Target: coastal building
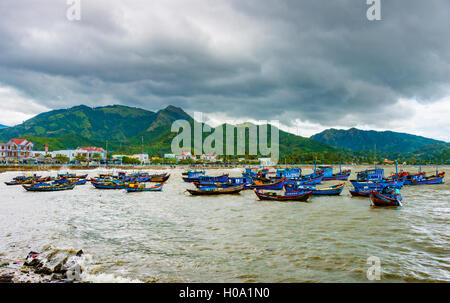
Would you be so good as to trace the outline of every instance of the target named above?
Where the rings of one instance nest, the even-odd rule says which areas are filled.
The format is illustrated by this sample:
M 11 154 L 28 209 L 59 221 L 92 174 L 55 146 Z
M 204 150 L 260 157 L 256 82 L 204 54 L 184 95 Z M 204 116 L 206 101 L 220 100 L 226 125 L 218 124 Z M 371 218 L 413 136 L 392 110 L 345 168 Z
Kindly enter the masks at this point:
M 96 147 L 78 147 L 76 150 L 77 154 L 83 156 L 88 160 L 92 160 L 93 159 L 95 155 L 99 155 L 101 159 L 101 160 L 105 160 L 107 156 L 107 152 L 102 148 Z
M 191 154 L 191 152 L 182 152 L 178 157 L 177 155 L 178 160 L 192 160 L 196 161 L 197 160 L 196 156 Z
M 63 156 L 67 157 L 71 161 L 76 157 L 77 153 L 77 151 L 75 150 L 60 150 L 58 151 L 53 151 L 49 153 L 53 158 L 57 157 L 58 156 Z
M 18 159 L 31 157 L 33 152 L 33 147 L 34 147 L 33 143 L 25 139 L 11 139 L 6 143 L 0 143 L 0 154 L 3 159 L 14 159 L 14 160 Z
M 49 154 L 53 157 L 60 155 L 68 157 L 70 161 L 72 161 L 78 156 L 84 156 L 87 160 L 91 160 L 95 157 L 93 156 L 97 154 L 99 155 L 101 160 L 105 160 L 106 158 L 106 152 L 103 148 L 93 147 L 78 147 L 77 149 L 73 150 L 63 150 L 53 151 Z
M 147 154 L 134 154 L 132 157 L 138 160 L 142 163 L 148 163 L 149 161 L 149 155 Z
M 272 160 L 271 158 L 258 158 L 258 162 L 259 161 L 261 166 L 274 166 L 275 164 Z
M 215 154 L 202 154 L 200 158 L 202 160 L 204 160 L 210 162 L 216 162 L 217 160 L 217 155 Z

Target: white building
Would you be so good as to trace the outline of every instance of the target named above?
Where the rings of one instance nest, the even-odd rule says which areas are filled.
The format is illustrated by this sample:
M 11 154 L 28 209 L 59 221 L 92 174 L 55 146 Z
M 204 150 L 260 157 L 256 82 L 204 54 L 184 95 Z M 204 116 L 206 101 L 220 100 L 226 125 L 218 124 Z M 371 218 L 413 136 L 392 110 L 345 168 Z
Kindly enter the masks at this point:
M 33 146 L 35 146 L 31 142 L 24 139 L 12 139 L 5 143 L 0 143 L 0 154 L 1 158 L 8 158 L 19 159 L 28 157 L 32 156 Z
M 200 160 L 204 160 L 210 162 L 216 162 L 217 160 L 217 155 L 215 154 L 202 154 L 200 158 L 202 159 Z
M 132 157 L 138 160 L 142 163 L 148 163 L 149 161 L 149 155 L 147 154 L 134 154 Z
M 53 151 L 50 153 L 52 157 L 57 157 L 55 156 L 60 155 L 68 157 L 70 161 L 72 161 L 78 156 L 83 156 L 88 160 L 92 160 L 96 154 L 100 155 L 100 159 L 104 160 L 105 158 L 106 160 L 106 152 L 103 148 L 93 147 L 78 147 L 77 149 L 73 150 L 65 150 Z
M 183 152 L 178 156 L 178 160 L 195 160 L 193 161 L 197 160 L 196 156 L 191 154 L 191 152 Z
M 272 166 L 276 165 L 272 160 L 271 158 L 258 158 L 258 162 L 259 161 L 261 166 Z

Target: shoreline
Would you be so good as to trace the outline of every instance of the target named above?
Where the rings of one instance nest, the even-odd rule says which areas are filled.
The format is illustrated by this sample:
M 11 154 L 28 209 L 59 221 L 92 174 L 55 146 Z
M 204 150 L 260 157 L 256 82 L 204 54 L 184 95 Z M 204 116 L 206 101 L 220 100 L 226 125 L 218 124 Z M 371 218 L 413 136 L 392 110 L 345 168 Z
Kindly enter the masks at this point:
M 221 165 L 199 166 L 195 167 L 186 165 L 143 165 L 123 166 L 125 165 L 117 166 L 78 166 L 56 165 L 13 165 L 9 166 L 0 166 L 0 173 L 16 171 L 52 171 L 59 170 L 63 171 L 74 170 L 83 170 L 81 171 L 102 169 L 109 170 L 163 170 L 182 169 L 187 170 L 191 169 L 204 170 L 216 170 L 221 169 L 226 170 L 231 169 L 262 168 L 262 166 L 256 165 L 227 165 L 229 166 Z M 295 167 L 310 169 L 314 169 L 314 164 L 293 164 L 291 165 L 264 166 L 265 168 L 274 169 L 279 169 Z M 405 168 L 417 168 L 421 167 L 425 169 L 436 168 L 445 168 L 450 166 L 448 165 L 398 165 L 399 170 Z M 342 164 L 342 168 L 353 167 L 366 167 L 371 168 L 374 164 Z M 390 168 L 395 167 L 395 165 L 377 165 L 378 168 Z M 322 164 L 319 166 L 331 166 L 336 169 L 340 164 Z

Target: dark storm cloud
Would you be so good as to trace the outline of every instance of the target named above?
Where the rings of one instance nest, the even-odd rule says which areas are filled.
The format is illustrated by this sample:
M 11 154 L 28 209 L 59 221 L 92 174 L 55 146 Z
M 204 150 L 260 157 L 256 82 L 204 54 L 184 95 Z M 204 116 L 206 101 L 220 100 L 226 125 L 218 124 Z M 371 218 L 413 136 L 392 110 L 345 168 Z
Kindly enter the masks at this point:
M 157 109 L 169 104 L 177 105 L 192 111 L 223 112 L 232 117 L 251 117 L 255 119 L 282 119 L 285 125 L 296 119 L 306 120 L 326 126 L 352 126 L 360 124 L 382 126 L 385 120 L 412 114 L 411 110 L 393 112 L 392 107 L 400 98 L 414 99 L 424 103 L 436 101 L 449 94 L 450 60 L 449 21 L 450 1 L 404 1 L 382 0 L 382 21 L 369 22 L 366 17 L 366 0 L 306 1 L 275 0 L 183 1 L 82 1 L 82 20 L 70 23 L 66 18 L 66 1 L 3 1 L 0 5 L 0 84 L 13 87 L 44 106 L 51 108 L 66 107 L 79 104 L 98 105 L 117 103 Z

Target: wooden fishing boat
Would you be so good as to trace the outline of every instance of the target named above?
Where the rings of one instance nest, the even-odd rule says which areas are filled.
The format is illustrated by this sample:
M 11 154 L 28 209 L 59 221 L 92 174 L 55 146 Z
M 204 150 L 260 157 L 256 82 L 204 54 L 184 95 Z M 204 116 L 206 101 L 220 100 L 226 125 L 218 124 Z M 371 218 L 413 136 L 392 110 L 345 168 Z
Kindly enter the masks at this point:
M 307 186 L 309 185 L 303 186 L 294 186 L 290 184 L 285 184 L 285 187 L 286 191 L 305 190 L 311 190 L 313 193 L 313 195 L 320 195 L 333 196 L 340 195 L 343 190 L 345 186 L 345 182 L 340 184 L 324 188 L 317 189 L 315 186 Z
M 122 182 L 103 182 L 91 181 L 91 183 L 95 188 L 100 189 L 124 189 L 126 185 L 126 183 Z
M 194 173 L 201 175 L 205 175 L 206 172 L 204 170 L 198 171 L 200 170 L 190 170 L 182 172 L 182 176 L 188 176 L 191 172 L 191 174 Z
M 154 175 L 150 175 L 149 178 L 144 182 L 154 182 L 161 183 L 165 182 L 169 179 L 170 175 L 170 174 L 165 173 L 165 174 Z
M 349 190 L 350 194 L 354 197 L 370 197 L 371 190 L 360 190 L 352 189 L 354 190 Z
M 273 182 L 269 183 L 265 183 L 258 181 L 254 180 L 252 184 L 246 184 L 244 185 L 244 189 L 262 189 L 277 190 L 281 190 L 283 187 L 286 180 L 284 179 L 286 178 L 281 178 L 283 179 Z
M 157 184 L 153 186 L 147 187 L 148 186 L 144 183 L 130 183 L 125 186 L 126 191 L 129 192 L 136 192 L 155 191 L 161 191 L 165 183 Z
M 219 182 L 227 182 L 228 178 L 228 174 L 226 174 L 219 176 L 206 176 L 194 174 L 189 174 L 189 176 L 187 177 L 183 177 L 184 182 L 188 182 L 189 183 L 206 181 Z
M 43 183 L 40 183 L 38 184 L 26 185 L 22 185 L 24 189 L 28 191 L 39 192 L 62 191 L 63 190 L 72 190 L 75 186 L 75 184 L 73 183 L 50 184 Z
M 376 191 L 373 191 L 370 193 L 371 203 L 374 206 L 393 206 L 397 207 L 402 206 L 401 200 L 402 200 L 400 193 L 388 194 L 381 193 Z
M 280 195 L 274 192 L 268 192 L 266 193 L 260 190 L 255 190 L 254 192 L 260 200 L 277 201 L 307 201 L 310 196 L 311 196 L 313 192 L 311 191 L 291 191 L 285 192 L 285 194 L 284 195 Z
M 198 189 L 192 190 L 194 189 L 187 189 L 188 192 L 192 195 L 211 195 L 232 194 L 237 194 L 244 189 L 244 185 L 239 185 L 241 186 L 237 186 L 225 188 L 209 187 L 205 187 Z

